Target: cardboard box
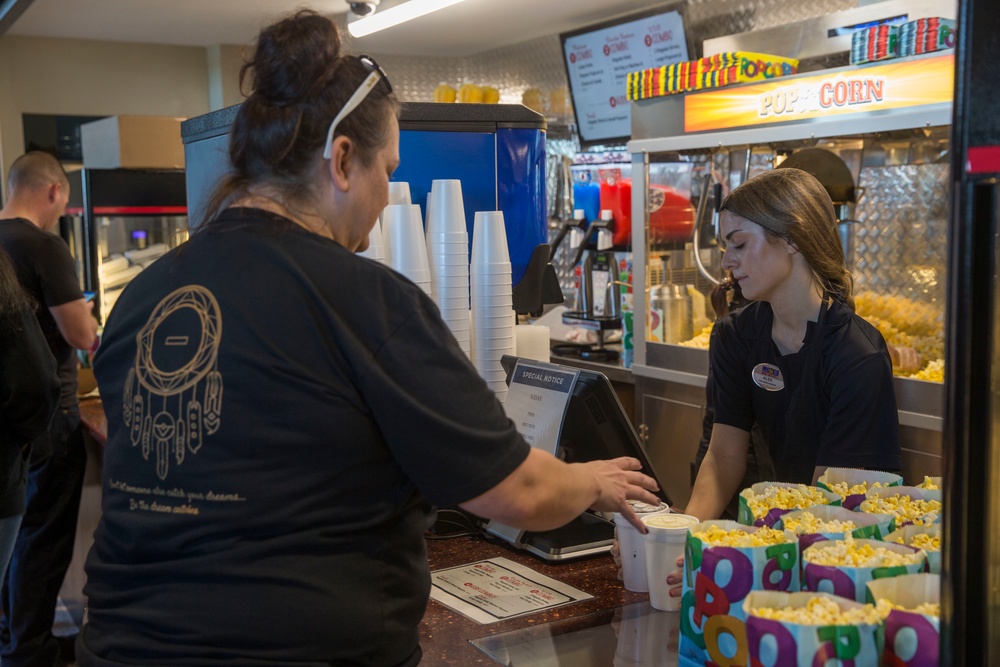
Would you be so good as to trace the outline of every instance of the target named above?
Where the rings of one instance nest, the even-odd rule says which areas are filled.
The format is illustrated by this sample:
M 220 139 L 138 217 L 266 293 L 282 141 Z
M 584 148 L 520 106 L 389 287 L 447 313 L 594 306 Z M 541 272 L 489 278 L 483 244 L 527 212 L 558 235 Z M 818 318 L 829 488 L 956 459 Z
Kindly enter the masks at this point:
M 181 138 L 180 125 L 184 118 L 155 116 L 139 116 L 119 115 L 80 125 L 84 168 L 184 168 L 184 148 Z

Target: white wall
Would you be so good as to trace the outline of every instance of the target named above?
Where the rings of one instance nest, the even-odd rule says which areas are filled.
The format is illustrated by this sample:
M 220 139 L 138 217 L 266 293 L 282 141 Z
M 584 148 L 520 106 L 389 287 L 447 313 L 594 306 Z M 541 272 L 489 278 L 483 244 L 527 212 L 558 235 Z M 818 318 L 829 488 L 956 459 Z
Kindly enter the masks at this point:
M 24 150 L 21 114 L 110 115 L 125 114 L 191 117 L 209 112 L 209 84 L 206 48 L 11 36 L 0 37 L 0 171 L 5 182 L 8 167 Z

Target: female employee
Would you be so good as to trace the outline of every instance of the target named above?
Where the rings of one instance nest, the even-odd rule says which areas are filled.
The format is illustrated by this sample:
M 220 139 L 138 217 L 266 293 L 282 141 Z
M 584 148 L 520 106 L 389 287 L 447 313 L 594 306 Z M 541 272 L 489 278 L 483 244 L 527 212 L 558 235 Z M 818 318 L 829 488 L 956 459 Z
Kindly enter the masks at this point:
M 708 451 L 702 464 L 686 512 L 704 520 L 718 517 L 738 488 L 745 470 L 751 429 L 758 426 L 767 445 L 777 481 L 810 484 L 829 466 L 864 468 L 897 471 L 901 468 L 897 416 L 890 357 L 880 332 L 853 312 L 853 282 L 844 260 L 831 199 L 817 179 L 804 171 L 786 167 L 761 174 L 733 190 L 721 204 L 720 231 L 725 249 L 721 268 L 731 272 L 750 304 L 720 320 L 712 331 L 711 364 L 714 374 L 714 424 Z
M 639 524 L 626 499 L 656 502 L 654 481 L 638 472 L 635 459 L 567 465 L 525 443 L 451 335 L 434 305 L 418 287 L 383 265 L 356 256 L 388 199 L 388 178 L 399 163 L 397 105 L 384 74 L 371 58 L 341 55 L 338 31 L 328 19 L 304 10 L 261 31 L 252 60 L 242 69 L 254 88 L 234 119 L 230 143 L 231 174 L 220 184 L 211 201 L 209 218 L 187 243 L 142 272 L 124 291 L 109 319 L 94 366 L 109 420 L 104 463 L 103 514 L 87 564 L 89 621 L 79 639 L 79 665 L 416 665 L 421 658 L 417 629 L 428 599 L 429 577 L 423 535 L 436 515 L 431 504 L 459 505 L 478 515 L 533 530 L 557 528 L 588 507 L 624 512 Z

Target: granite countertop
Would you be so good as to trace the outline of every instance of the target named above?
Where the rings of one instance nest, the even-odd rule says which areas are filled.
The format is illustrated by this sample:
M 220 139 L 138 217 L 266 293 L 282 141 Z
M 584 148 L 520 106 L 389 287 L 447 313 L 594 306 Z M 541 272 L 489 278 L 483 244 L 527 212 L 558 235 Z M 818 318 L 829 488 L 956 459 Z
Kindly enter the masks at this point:
M 577 619 L 581 627 L 592 625 L 593 613 L 648 600 L 648 594 L 628 592 L 617 577 L 617 568 L 609 555 L 592 557 L 556 564 L 551 564 L 502 543 L 489 542 L 480 537 L 461 537 L 447 540 L 428 540 L 428 560 L 432 571 L 492 558 L 503 557 L 593 595 L 592 599 L 541 612 L 491 624 L 479 624 L 433 600 L 429 601 L 427 610 L 420 626 L 420 640 L 424 655 L 423 664 L 449 666 L 494 665 L 498 664 L 470 643 L 471 639 L 562 621 L 560 632 L 568 632 L 574 629 L 573 619 Z

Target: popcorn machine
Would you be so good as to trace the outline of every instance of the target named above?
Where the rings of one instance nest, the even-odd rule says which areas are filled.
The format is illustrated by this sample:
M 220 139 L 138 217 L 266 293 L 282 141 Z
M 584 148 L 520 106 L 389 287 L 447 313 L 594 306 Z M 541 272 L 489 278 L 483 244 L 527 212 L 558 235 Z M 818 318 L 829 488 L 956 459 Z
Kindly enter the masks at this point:
M 187 240 L 188 232 L 184 169 L 94 169 L 86 168 L 68 174 L 70 185 L 70 199 L 60 225 L 61 233 L 76 260 L 81 289 L 95 293 L 94 316 L 103 324 L 121 292 L 131 279 L 168 250 Z
M 632 156 L 635 311 L 634 363 L 637 421 L 654 466 L 683 507 L 692 489 L 695 455 L 701 435 L 707 373 L 709 326 L 694 328 L 689 339 L 672 339 L 656 328 L 656 298 L 663 284 L 690 286 L 696 296 L 693 316 L 713 320 L 709 295 L 721 275 L 715 210 L 725 192 L 758 173 L 798 161 L 822 179 L 813 160 L 823 155 L 840 164 L 838 183 L 844 193 L 840 198 L 826 185 L 837 205 L 841 236 L 854 277 L 858 313 L 878 327 L 891 347 L 906 351 L 907 364 L 895 359 L 895 384 L 906 480 L 941 474 L 944 401 L 943 376 L 951 106 L 954 55 L 949 51 L 877 64 L 843 67 L 728 88 L 641 100 L 633 103 L 633 137 L 627 148 Z M 693 236 L 680 253 L 677 243 L 663 244 L 650 230 L 650 193 L 664 164 L 688 164 L 692 170 L 691 191 L 698 210 Z M 846 82 L 877 80 L 894 82 L 877 102 L 823 106 L 815 92 Z M 780 114 L 760 102 L 768 96 L 787 95 Z M 806 102 L 790 109 L 787 104 L 793 97 Z M 693 462 L 690 469 L 675 465 L 679 459 Z

